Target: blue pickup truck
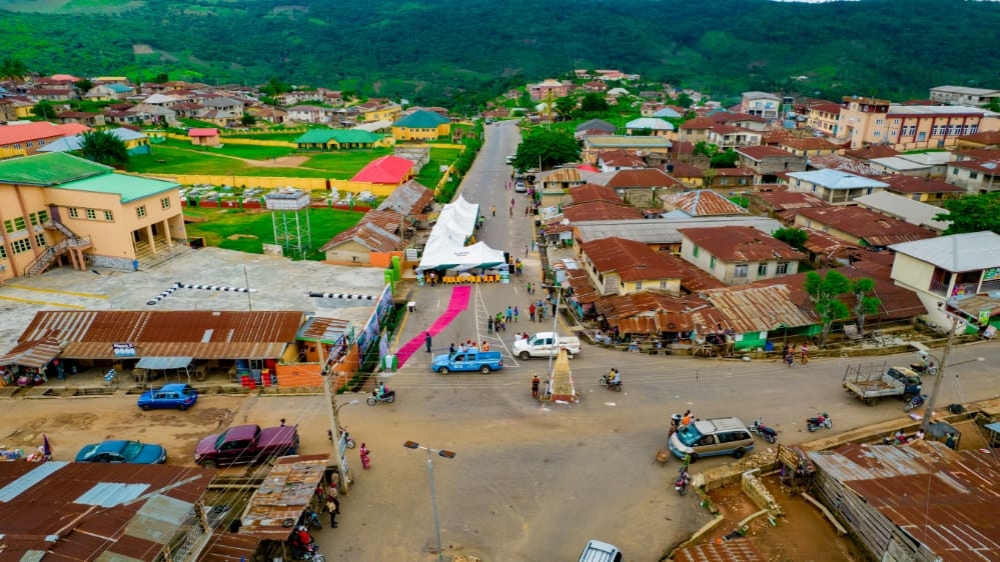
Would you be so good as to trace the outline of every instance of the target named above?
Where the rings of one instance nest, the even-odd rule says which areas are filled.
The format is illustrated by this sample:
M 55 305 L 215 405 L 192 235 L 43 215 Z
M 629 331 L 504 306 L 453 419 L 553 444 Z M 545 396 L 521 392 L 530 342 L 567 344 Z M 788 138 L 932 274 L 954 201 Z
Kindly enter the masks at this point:
M 439 355 L 435 357 L 431 365 L 432 371 L 443 374 L 451 372 L 468 372 L 477 371 L 486 374 L 503 368 L 502 354 L 498 351 L 477 351 L 473 350 Z

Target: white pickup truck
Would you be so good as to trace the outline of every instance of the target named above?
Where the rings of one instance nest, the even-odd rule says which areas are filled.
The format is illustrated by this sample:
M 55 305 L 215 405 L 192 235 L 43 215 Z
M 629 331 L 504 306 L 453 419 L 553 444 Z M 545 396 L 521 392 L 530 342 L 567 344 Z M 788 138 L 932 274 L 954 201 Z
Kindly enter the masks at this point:
M 514 342 L 513 354 L 521 359 L 525 360 L 534 357 L 547 357 L 557 355 L 560 349 L 566 349 L 570 358 L 581 352 L 580 340 L 576 337 L 560 336 L 552 332 L 539 332 L 525 339 L 519 339 Z

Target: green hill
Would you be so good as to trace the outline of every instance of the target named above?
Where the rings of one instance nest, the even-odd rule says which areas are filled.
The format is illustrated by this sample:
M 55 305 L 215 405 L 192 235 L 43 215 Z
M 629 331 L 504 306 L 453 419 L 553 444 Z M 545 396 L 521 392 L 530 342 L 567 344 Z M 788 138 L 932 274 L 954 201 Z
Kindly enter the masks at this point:
M 261 83 L 272 75 L 294 84 L 337 87 L 431 104 L 476 107 L 508 87 L 564 73 L 575 68 L 613 68 L 642 74 L 646 79 L 699 88 L 724 97 L 749 89 L 783 89 L 827 97 L 853 93 L 894 98 L 926 97 L 928 86 L 947 84 L 1000 87 L 995 64 L 1000 46 L 1000 3 L 953 0 L 872 0 L 811 4 L 745 0 L 682 1 L 678 0 L 505 0 L 369 0 L 365 2 L 316 1 L 294 4 L 267 0 L 0 0 L 0 17 L 0 53 L 24 60 L 31 70 L 89 75 L 126 73 L 134 79 L 148 79 L 165 70 L 173 78 L 201 79 L 213 83 Z

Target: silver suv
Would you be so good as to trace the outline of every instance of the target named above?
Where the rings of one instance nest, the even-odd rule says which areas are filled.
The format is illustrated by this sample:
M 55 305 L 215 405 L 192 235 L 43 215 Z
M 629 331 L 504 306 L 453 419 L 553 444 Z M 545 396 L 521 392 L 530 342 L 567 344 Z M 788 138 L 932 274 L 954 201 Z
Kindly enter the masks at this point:
M 735 417 L 701 420 L 696 421 L 686 426 L 682 426 L 672 434 L 669 440 L 669 448 L 677 457 L 682 458 L 689 454 L 693 463 L 698 457 L 730 454 L 737 458 L 741 458 L 747 452 L 752 450 L 755 445 L 754 439 L 743 422 Z

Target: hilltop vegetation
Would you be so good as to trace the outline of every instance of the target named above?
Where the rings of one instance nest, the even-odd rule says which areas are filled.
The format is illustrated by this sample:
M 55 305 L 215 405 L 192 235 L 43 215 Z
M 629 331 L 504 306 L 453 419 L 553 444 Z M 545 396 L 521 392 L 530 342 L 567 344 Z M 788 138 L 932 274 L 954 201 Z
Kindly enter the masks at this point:
M 771 2 L 766 0 L 715 0 L 706 3 L 676 0 L 507 0 L 370 0 L 366 2 L 315 1 L 293 5 L 276 0 L 0 0 L 0 8 L 19 12 L 0 12 L 0 51 L 25 61 L 33 71 L 128 75 L 134 79 L 149 79 L 162 71 L 174 78 L 200 79 L 213 83 L 260 83 L 273 75 L 295 84 L 332 87 L 473 110 L 507 88 L 580 68 L 613 68 L 641 74 L 646 79 L 693 87 L 724 97 L 749 89 L 784 89 L 827 98 L 852 92 L 893 98 L 926 97 L 929 85 L 949 84 L 1000 87 L 994 64 L 1000 47 L 1000 4 L 954 0 L 874 0 L 813 4 Z

